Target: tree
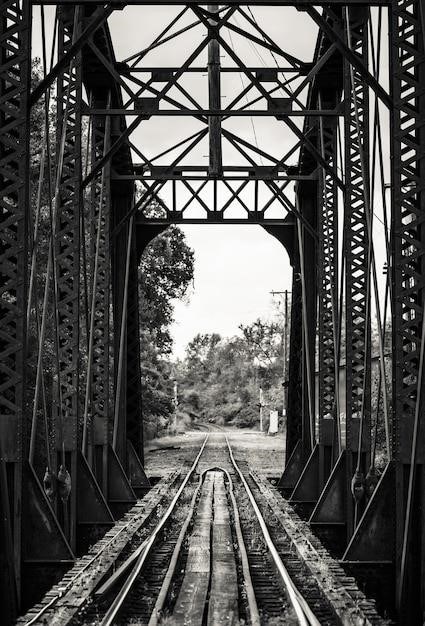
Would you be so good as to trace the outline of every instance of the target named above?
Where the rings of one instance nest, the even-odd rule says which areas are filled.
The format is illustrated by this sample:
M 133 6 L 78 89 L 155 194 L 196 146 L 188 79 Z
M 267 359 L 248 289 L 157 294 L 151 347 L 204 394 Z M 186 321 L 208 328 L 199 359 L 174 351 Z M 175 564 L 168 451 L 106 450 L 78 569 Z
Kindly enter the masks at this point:
M 173 300 L 187 297 L 188 289 L 193 279 L 194 263 L 194 252 L 186 243 L 184 233 L 176 225 L 171 225 L 165 232 L 155 238 L 147 247 L 142 257 L 139 268 L 140 284 L 140 301 L 141 321 L 143 329 L 150 328 L 156 346 L 161 354 L 171 354 L 172 340 L 170 335 L 169 328 L 173 320 Z
M 173 377 L 172 366 L 169 359 L 172 349 L 172 339 L 170 333 L 170 326 L 173 320 L 173 300 L 186 298 L 193 278 L 194 266 L 194 251 L 187 245 L 184 234 L 177 226 L 172 225 L 163 233 L 155 238 L 146 249 L 142 257 L 139 268 L 140 292 L 140 302 L 142 374 L 142 408 L 146 437 L 154 436 L 169 423 L 174 410 L 173 397 Z
M 276 408 L 281 405 L 282 387 L 282 361 L 281 328 L 276 324 L 257 320 L 251 324 L 240 327 L 241 335 L 228 338 L 223 338 L 216 334 L 197 334 L 187 346 L 185 359 L 178 365 L 177 370 L 180 392 L 180 410 L 194 421 L 214 421 L 218 423 L 229 423 L 241 426 L 249 426 L 258 422 L 259 387 L 266 389 L 270 408 Z

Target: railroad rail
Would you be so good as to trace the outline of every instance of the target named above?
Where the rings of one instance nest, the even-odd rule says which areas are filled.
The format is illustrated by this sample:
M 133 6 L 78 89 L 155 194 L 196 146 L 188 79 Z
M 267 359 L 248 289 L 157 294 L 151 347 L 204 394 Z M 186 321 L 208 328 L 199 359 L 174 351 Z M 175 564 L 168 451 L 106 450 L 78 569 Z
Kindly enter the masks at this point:
M 320 623 L 292 581 L 281 559 L 268 531 L 266 523 L 257 505 L 254 497 L 235 459 L 227 435 L 225 440 L 233 467 L 239 477 L 252 505 L 253 510 L 261 528 L 262 538 L 273 560 L 290 604 L 301 626 L 319 626 Z M 116 596 L 111 606 L 101 622 L 101 626 L 112 626 L 126 603 L 135 582 L 140 575 L 149 555 L 160 532 L 170 518 L 173 512 L 177 507 L 186 485 L 195 471 L 204 450 L 208 437 L 207 436 L 199 453 L 177 493 L 158 525 L 150 537 L 145 543 L 139 557 L 130 574 Z M 180 553 L 184 545 L 184 541 L 195 512 L 195 504 L 201 493 L 206 482 L 209 487 L 204 498 L 198 506 L 202 504 L 208 508 L 208 504 L 204 503 L 205 497 L 209 501 L 212 497 L 211 477 L 214 481 L 217 471 L 205 470 L 201 475 L 199 484 L 193 496 L 190 509 L 178 538 L 160 595 L 154 609 L 154 614 L 149 622 L 150 626 L 157 624 L 165 606 L 166 599 L 169 595 Z M 260 624 L 260 619 L 253 584 L 245 561 L 243 585 L 249 599 L 249 608 L 250 620 L 251 624 Z M 234 520 L 239 520 L 238 507 L 233 489 L 233 483 L 229 473 L 224 470 L 227 479 L 228 493 L 231 500 Z M 236 522 L 239 554 L 246 554 L 246 548 L 240 526 L 240 522 Z M 210 506 L 203 525 L 208 533 L 211 522 L 212 507 Z M 195 624 L 197 615 L 193 615 L 193 605 L 191 605 L 192 613 L 191 618 Z M 214 615 L 207 623 L 218 623 Z M 184 590 L 180 590 L 179 598 L 188 594 Z M 208 579 L 204 588 L 208 591 Z M 185 602 L 181 599 L 180 604 L 185 606 Z M 202 619 L 203 606 L 200 611 Z M 200 546 L 201 551 L 206 547 Z M 189 593 L 193 590 L 189 587 Z
M 119 537 L 129 531 L 131 516 L 89 556 L 79 570 L 46 596 L 45 602 L 18 623 L 29 625 L 48 623 L 54 608 L 54 623 L 65 625 L 76 619 L 83 624 L 93 623 L 94 619 L 103 626 L 133 621 L 150 626 L 157 626 L 165 616 L 171 616 L 175 623 L 201 623 L 204 615 L 208 624 L 231 623 L 240 619 L 255 626 L 266 623 L 268 619 L 285 616 L 293 622 L 305 626 L 317 626 L 323 624 L 378 624 L 383 623 L 359 590 L 352 596 L 346 591 L 343 604 L 335 598 L 329 599 L 320 584 L 295 550 L 293 539 L 281 529 L 276 532 L 276 507 L 278 496 L 272 494 L 271 487 L 263 484 L 251 473 L 243 460 L 237 459 L 226 432 L 208 433 L 189 468 L 168 480 L 168 490 L 158 485 L 156 504 L 138 525 L 136 536 L 127 543 L 91 585 L 89 592 L 81 594 L 82 581 L 85 575 L 100 569 L 100 562 Z M 73 601 L 75 585 L 80 589 L 79 601 Z M 365 601 L 365 613 L 359 608 L 359 599 Z M 334 570 L 330 575 L 338 586 Z M 324 557 L 316 552 L 313 559 Z
M 37 606 L 29 612 L 30 617 L 21 618 L 18 622 L 30 626 L 41 623 L 45 623 L 44 619 L 46 614 L 58 604 L 72 589 L 81 584 L 85 574 L 90 572 L 103 559 L 108 556 L 108 552 L 119 542 L 121 538 L 125 538 L 130 533 L 136 532 L 141 525 L 146 523 L 153 511 L 162 501 L 165 491 L 172 486 L 177 478 L 177 473 L 173 473 L 163 484 L 157 493 L 158 497 L 156 506 L 152 507 L 143 507 L 140 503 L 134 507 L 130 514 L 126 515 L 98 544 L 93 554 L 88 555 L 81 560 L 48 595 L 49 599 L 47 603 L 43 603 L 39 608 Z M 144 514 L 140 515 L 138 508 L 142 508 Z

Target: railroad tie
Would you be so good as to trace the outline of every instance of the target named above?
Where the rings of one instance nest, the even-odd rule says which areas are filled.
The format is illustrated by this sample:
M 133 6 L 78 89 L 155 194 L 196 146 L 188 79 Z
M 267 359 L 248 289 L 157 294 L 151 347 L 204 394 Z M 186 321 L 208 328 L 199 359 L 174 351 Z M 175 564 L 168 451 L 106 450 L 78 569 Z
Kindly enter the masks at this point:
M 236 564 L 232 538 L 229 510 L 223 472 L 215 472 L 214 491 L 214 509 L 212 551 L 212 563 L 211 584 L 207 626 L 221 626 L 225 624 L 238 624 L 238 588 Z
M 176 624 L 181 624 L 197 626 L 201 624 L 208 595 L 210 576 L 210 565 L 211 555 L 210 540 L 213 496 L 214 492 L 214 472 L 208 472 L 205 478 L 199 502 L 192 533 L 190 537 L 188 555 L 184 579 L 174 608 L 173 617 Z

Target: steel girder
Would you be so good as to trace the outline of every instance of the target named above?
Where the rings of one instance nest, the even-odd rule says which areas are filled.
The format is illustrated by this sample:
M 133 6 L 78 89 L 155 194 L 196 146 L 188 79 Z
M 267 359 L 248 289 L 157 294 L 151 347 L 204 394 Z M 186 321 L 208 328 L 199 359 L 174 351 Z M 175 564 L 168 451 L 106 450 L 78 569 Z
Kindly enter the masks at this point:
M 59 168 L 57 177 L 55 235 L 55 266 L 58 289 L 57 300 L 59 328 L 59 361 L 60 365 L 59 380 L 60 386 L 59 411 L 64 429 L 63 436 L 65 449 L 76 450 L 78 434 L 77 422 L 80 411 L 79 400 L 79 383 L 80 359 L 79 355 L 80 325 L 80 230 L 82 190 L 81 185 L 82 176 L 81 163 L 81 114 L 82 80 L 81 55 L 78 54 L 59 78 L 57 100 L 57 126 L 58 130 L 57 145 Z M 59 9 L 58 44 L 61 57 L 72 44 L 75 30 L 79 31 L 80 25 L 79 10 Z
M 317 346 L 318 352 L 318 401 L 317 406 L 318 428 L 319 460 L 318 476 L 320 489 L 324 486 L 339 449 L 338 427 L 340 404 L 337 400 L 339 396 L 339 353 L 338 349 L 339 313 L 338 284 L 338 188 L 335 178 L 330 175 L 330 171 L 338 172 L 338 119 L 320 119 L 318 127 L 318 146 L 324 160 L 328 165 L 328 170 L 319 167 L 318 180 L 318 232 L 319 240 L 317 256 L 318 306 Z M 335 51 L 316 77 L 310 92 L 310 99 L 319 106 L 335 106 L 341 99 L 343 87 L 343 59 L 340 51 Z M 317 48 L 327 50 L 332 46 L 326 34 L 322 33 L 318 40 Z M 334 24 L 328 26 L 333 30 Z
M 28 99 L 30 75 L 30 3 L 17 0 L 1 3 L 2 18 L 1 24 L 0 55 L 0 154 L 1 220 L 0 224 L 1 252 L 0 369 L 0 447 L 2 460 L 14 462 L 22 459 L 23 445 L 24 374 L 28 245 L 29 183 L 29 114 Z
M 345 175 L 343 246 L 345 262 L 345 372 L 346 376 L 345 393 L 345 448 L 320 496 L 310 518 L 312 523 L 324 525 L 337 521 L 350 537 L 364 507 L 364 499 L 355 505 L 351 494 L 352 480 L 360 457 L 360 469 L 364 475 L 369 467 L 368 460 L 370 453 L 371 359 L 369 240 L 368 236 L 369 186 L 369 89 L 360 72 L 347 59 L 343 59 L 343 80 L 345 103 L 344 131 L 345 147 L 344 163 Z M 339 16 L 334 16 L 338 20 L 337 29 L 341 30 L 344 21 L 348 46 L 366 68 L 368 57 L 368 7 L 348 9 Z M 320 368 L 336 390 L 339 383 L 336 362 L 331 367 L 332 349 L 327 355 L 322 344 Z M 319 272 L 326 274 L 325 264 L 337 262 L 331 255 L 336 252 L 335 239 L 326 252 L 326 260 L 319 255 Z M 332 305 L 336 309 L 336 301 L 332 301 L 323 289 L 323 282 L 318 306 L 329 305 L 328 314 L 332 318 Z M 331 346 L 329 328 L 319 327 L 319 347 L 325 338 L 320 332 L 328 334 L 328 346 Z M 335 275 L 328 274 L 328 287 L 331 294 L 331 280 L 335 284 Z M 323 458 L 319 461 L 319 473 L 324 471 Z M 323 191 L 334 198 L 332 188 Z M 325 401 L 326 396 L 320 396 L 319 405 Z M 334 458 L 336 451 L 336 439 L 334 439 Z M 329 319 L 333 327 L 336 320 Z
M 70 453 L 67 459 L 62 458 L 61 462 L 68 463 L 72 481 L 76 482 L 77 462 L 76 454 L 79 436 L 80 397 L 80 238 L 82 200 L 81 127 L 82 73 L 80 52 L 58 78 L 57 95 L 57 139 L 58 169 L 56 178 L 54 235 L 55 243 L 55 257 L 54 261 L 56 289 L 58 350 L 58 424 L 58 449 Z M 81 28 L 81 13 L 79 8 L 60 8 L 58 16 L 58 53 L 60 58 L 66 53 Z M 63 507 L 64 525 L 70 529 L 69 537 L 71 545 L 75 550 L 76 542 L 76 487 L 75 483 L 70 492 L 70 507 Z
M 425 133 L 424 129 L 425 109 L 425 97 L 423 91 L 423 82 L 425 74 L 424 34 L 421 19 L 420 3 L 414 0 L 394 2 L 392 21 L 392 58 L 394 101 L 393 124 L 395 131 L 393 135 L 393 191 L 394 199 L 393 228 L 393 276 L 395 297 L 394 308 L 394 360 L 395 414 L 398 418 L 394 425 L 394 455 L 401 463 L 410 463 L 410 453 L 416 404 L 420 397 L 419 363 L 425 289 L 425 233 L 424 229 L 425 215 Z M 425 457 L 424 450 L 420 448 L 418 461 L 423 462 Z
M 300 277 L 299 259 L 297 258 L 294 263 L 291 296 L 291 324 L 290 328 L 288 376 L 288 396 L 287 419 L 286 448 L 286 457 L 287 462 L 295 449 L 298 441 L 302 439 L 302 424 L 300 418 L 302 411 L 303 402 L 302 381 L 302 352 L 303 348 L 302 329 L 302 297 Z
M 296 7 L 302 10 L 312 6 L 333 6 L 337 7 L 350 6 L 365 6 L 365 0 L 255 0 L 251 1 L 245 0 L 229 0 L 226 5 L 231 6 L 235 5 L 270 6 L 285 6 Z M 166 5 L 179 5 L 181 4 L 190 6 L 203 5 L 203 0 L 158 0 L 155 4 L 159 6 Z M 54 4 L 73 5 L 75 0 L 38 0 L 37 4 Z M 392 0 L 370 0 L 366 3 L 371 6 L 389 6 Z M 128 0 L 125 4 L 130 6 L 134 5 L 141 6 L 150 4 L 150 0 Z M 100 0 L 82 0 L 81 4 L 94 5 L 98 5 Z
M 367 212 L 369 208 L 369 98 L 368 89 L 360 75 L 349 63 L 345 61 L 345 92 L 347 107 L 345 118 L 345 208 L 344 241 L 346 261 L 346 330 L 346 446 L 349 451 L 357 452 L 359 425 L 362 414 L 365 421 L 364 438 L 360 445 L 362 450 L 368 449 L 370 442 L 370 300 L 368 259 L 369 253 L 369 242 L 367 226 Z M 349 35 L 352 50 L 366 63 L 368 54 L 367 35 L 367 8 L 349 10 Z
M 92 282 L 89 288 L 90 327 L 93 335 L 90 341 L 92 345 L 92 368 L 91 379 L 86 383 L 89 394 L 89 413 L 92 423 L 90 430 L 94 471 L 102 487 L 103 493 L 107 495 L 107 448 L 110 438 L 110 419 L 111 413 L 110 390 L 111 379 L 110 374 L 111 366 L 110 333 L 110 295 L 111 291 L 110 276 L 110 192 L 110 162 L 94 177 L 91 188 L 90 222 L 91 226 L 90 259 L 90 278 Z M 103 119 L 94 117 L 92 122 L 91 143 L 91 167 L 101 159 L 110 146 L 110 119 Z M 110 98 L 110 91 L 106 89 L 103 92 L 103 105 L 107 105 Z M 101 96 L 92 94 L 92 98 Z
M 29 199 L 29 139 L 30 135 L 28 98 L 30 83 L 31 5 L 25 0 L 9 0 L 1 3 L 0 42 L 0 176 L 1 198 L 0 225 L 0 453 L 0 510 L 1 514 L 0 533 L 0 551 L 2 555 L 2 566 L 0 576 L 0 586 L 9 594 L 10 604 L 4 607 L 5 619 L 12 619 L 19 601 L 21 573 L 21 539 L 22 465 L 26 448 L 25 395 L 26 318 Z
M 124 321 L 123 329 L 123 318 L 128 314 L 124 308 L 124 297 L 126 278 L 127 238 L 132 236 L 128 226 L 112 237 L 111 246 L 111 269 L 113 308 L 114 362 L 114 435 L 113 447 L 123 467 L 126 467 L 127 413 L 127 360 L 126 356 L 127 344 L 127 327 L 128 319 Z M 112 193 L 112 207 L 111 216 L 113 220 L 113 230 L 131 206 L 131 201 L 126 194 L 122 196 L 117 193 Z M 124 349 L 120 365 L 120 350 Z M 122 341 L 124 347 L 120 348 Z M 125 335 L 121 337 L 123 330 Z
M 310 349 L 312 356 L 312 377 L 315 371 L 314 353 L 317 346 L 318 401 L 314 403 L 315 418 L 318 422 L 318 443 L 309 458 L 303 458 L 298 481 L 290 497 L 307 514 L 317 500 L 338 452 L 336 448 L 335 398 L 337 391 L 336 358 L 336 346 L 333 328 L 334 316 L 337 312 L 336 291 L 338 242 L 337 217 L 337 161 L 336 152 L 337 118 L 323 118 L 316 123 L 308 117 L 305 122 L 303 132 L 318 151 L 327 167 L 320 167 L 311 152 L 302 146 L 299 162 L 299 172 L 302 177 L 317 171 L 317 186 L 302 180 L 297 185 L 299 198 L 310 195 L 310 204 L 316 205 L 318 239 L 316 247 L 316 273 L 310 273 L 317 282 L 317 329 L 315 321 L 310 329 Z M 313 66 L 322 58 L 326 59 L 312 80 L 307 101 L 308 108 L 335 107 L 340 100 L 342 91 L 342 58 L 340 52 L 333 47 L 323 32 L 317 42 Z M 297 349 L 295 345 L 289 358 L 297 360 Z M 297 393 L 292 384 L 290 396 L 296 397 Z M 306 387 L 306 376 L 300 385 Z M 305 388 L 301 395 L 306 396 Z
M 338 332 L 338 222 L 337 189 L 334 179 L 321 168 L 319 182 L 319 199 L 318 222 L 319 239 L 318 262 L 318 408 L 319 435 L 318 441 L 326 458 L 319 458 L 319 481 L 322 488 L 329 474 L 330 468 L 337 453 L 339 443 L 337 435 L 339 418 L 339 403 L 336 398 L 339 393 Z M 325 120 L 320 125 L 320 140 L 322 155 L 333 169 L 337 170 L 337 123 Z
M 394 107 L 392 119 L 392 189 L 393 209 L 392 216 L 393 294 L 393 395 L 394 399 L 393 452 L 396 465 L 396 527 L 397 601 L 403 623 L 418 623 L 422 620 L 425 608 L 425 552 L 423 535 L 425 502 L 424 497 L 425 430 L 423 424 L 423 401 L 424 387 L 423 366 L 425 286 L 425 97 L 424 93 L 425 75 L 425 18 L 423 4 L 418 0 L 394 0 L 392 7 L 391 40 L 392 84 Z
M 291 494 L 298 481 L 312 450 L 315 437 L 315 344 L 317 313 L 316 307 L 317 295 L 316 272 L 311 269 L 315 267 L 317 248 L 317 242 L 300 222 L 290 215 L 293 225 L 293 243 L 284 242 L 290 255 L 293 273 L 291 304 L 291 319 L 289 359 L 288 403 L 286 425 L 286 443 L 285 468 L 278 485 L 286 495 Z M 297 205 L 304 222 L 315 232 L 317 225 L 317 182 L 309 180 L 297 189 Z
M 392 201 L 391 248 L 392 300 L 392 366 L 393 388 L 392 433 L 393 459 L 383 473 L 344 555 L 346 566 L 356 572 L 363 561 L 394 564 L 393 572 L 396 610 L 401 624 L 422 624 L 424 611 L 425 562 L 424 539 L 424 480 L 425 434 L 423 428 L 423 403 L 424 381 L 423 375 L 424 319 L 424 253 L 425 135 L 424 131 L 425 109 L 424 85 L 425 79 L 424 16 L 422 3 L 418 0 L 394 0 L 390 14 L 390 75 L 393 106 L 391 123 Z
M 293 491 L 306 461 L 306 452 L 303 448 L 303 421 L 301 417 L 305 408 L 305 361 L 303 357 L 304 343 L 303 335 L 302 294 L 302 287 L 300 277 L 300 260 L 298 248 L 296 241 L 296 225 L 294 225 L 293 231 L 294 245 L 294 251 L 292 258 L 291 318 L 289 344 L 288 379 L 285 449 L 285 461 L 284 470 L 278 484 L 285 496 L 289 496 Z
M 138 270 L 139 258 L 136 247 L 136 226 L 131 234 L 132 244 L 129 273 L 129 292 L 127 312 L 127 383 L 126 387 L 127 399 L 126 411 L 127 427 L 127 435 L 142 463 L 144 459 L 144 447 L 142 411 L 141 361 L 139 305 L 139 287 Z

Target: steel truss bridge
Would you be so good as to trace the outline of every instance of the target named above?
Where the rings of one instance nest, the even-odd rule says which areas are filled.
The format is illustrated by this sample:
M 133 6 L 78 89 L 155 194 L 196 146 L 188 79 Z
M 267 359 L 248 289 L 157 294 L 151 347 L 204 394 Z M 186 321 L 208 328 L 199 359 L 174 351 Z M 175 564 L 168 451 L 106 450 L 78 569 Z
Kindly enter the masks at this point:
M 308 511 L 313 528 L 343 545 L 342 558 L 358 577 L 379 576 L 395 600 L 401 624 L 421 623 L 425 608 L 425 481 L 424 374 L 425 328 L 425 8 L 421 0 L 329 1 L 282 0 L 228 1 L 224 6 L 177 0 L 111 2 L 2 0 L 0 92 L 1 277 L 0 352 L 0 597 L 10 599 L 6 621 L 27 607 L 150 485 L 144 473 L 139 324 L 138 265 L 145 246 L 171 223 L 244 223 L 261 225 L 286 247 L 293 270 L 287 413 L 287 461 L 279 484 L 286 495 Z M 115 58 L 111 23 L 137 5 L 141 32 L 150 13 L 168 7 L 169 22 L 150 43 L 124 60 Z M 294 8 L 317 39 L 312 57 L 303 60 L 276 40 L 256 17 L 267 7 L 275 24 Z M 371 398 L 372 318 L 379 348 L 379 413 Z M 41 31 L 42 76 L 31 81 L 33 19 Z M 183 56 L 174 66 L 160 67 L 149 56 L 170 41 Z M 146 150 L 140 129 L 162 127 L 183 129 L 180 139 L 157 130 L 157 152 Z M 385 443 L 385 467 L 378 480 L 374 469 L 378 412 Z M 277 139 L 269 144 L 265 131 L 253 139 L 238 131 L 247 120 L 269 125 Z M 247 48 L 261 52 L 261 65 L 243 57 Z M 39 133 L 43 149 L 39 155 L 30 139 Z M 48 340 L 53 359 L 51 368 L 44 367 Z M 223 85 L 234 90 L 223 106 Z M 382 279 L 379 258 L 385 259 L 388 274 Z M 186 136 L 181 118 L 195 130 Z M 338 385 L 342 363 L 345 387 Z M 45 456 L 38 454 L 46 438 Z

